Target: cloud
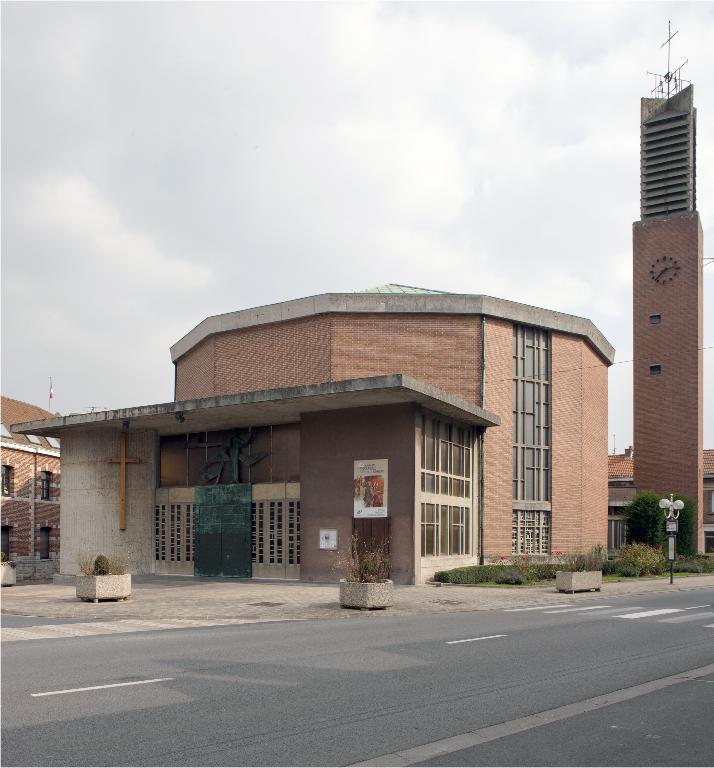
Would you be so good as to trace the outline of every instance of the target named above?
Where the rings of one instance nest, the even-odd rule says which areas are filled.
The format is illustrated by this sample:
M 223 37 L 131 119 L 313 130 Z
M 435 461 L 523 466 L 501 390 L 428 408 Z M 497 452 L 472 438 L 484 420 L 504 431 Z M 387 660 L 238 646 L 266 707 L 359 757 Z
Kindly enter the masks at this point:
M 681 29 L 672 56 L 690 59 L 699 112 L 698 197 L 708 243 L 714 235 L 709 209 L 714 198 L 714 143 L 705 139 L 714 109 L 714 90 L 708 84 L 714 15 L 706 4 L 395 3 L 313 4 L 228 3 L 16 4 L 3 7 L 2 58 L 4 388 L 19 397 L 42 403 L 47 370 L 62 371 L 63 409 L 76 409 L 97 398 L 111 405 L 159 401 L 172 394 L 168 347 L 207 315 L 326 291 L 349 290 L 391 281 L 463 292 L 485 293 L 590 317 L 623 355 L 631 349 L 631 224 L 639 215 L 639 98 L 650 90 L 644 72 L 662 63 L 659 47 L 669 17 Z M 631 381 L 621 365 L 611 372 L 611 427 L 622 446 L 631 432 Z M 21 340 L 6 329 L 27 322 L 28 297 L 42 310 L 31 312 L 32 333 Z M 714 445 L 714 409 L 706 400 L 707 442 Z M 48 318 L 61 343 L 45 343 L 42 318 Z M 706 312 L 705 339 L 714 344 L 714 315 Z M 705 271 L 705 291 L 714 290 L 714 266 Z

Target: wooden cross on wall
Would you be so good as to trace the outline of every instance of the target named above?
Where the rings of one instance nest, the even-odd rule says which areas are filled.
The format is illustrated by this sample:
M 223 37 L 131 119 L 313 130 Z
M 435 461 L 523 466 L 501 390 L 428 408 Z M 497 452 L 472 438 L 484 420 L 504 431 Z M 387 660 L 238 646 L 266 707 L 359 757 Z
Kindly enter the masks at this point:
M 140 459 L 130 458 L 126 456 L 126 432 L 122 431 L 120 434 L 120 456 L 117 458 L 110 458 L 106 461 L 110 463 L 119 463 L 119 491 L 120 497 L 119 520 L 119 526 L 120 530 L 126 530 L 126 465 L 140 463 Z

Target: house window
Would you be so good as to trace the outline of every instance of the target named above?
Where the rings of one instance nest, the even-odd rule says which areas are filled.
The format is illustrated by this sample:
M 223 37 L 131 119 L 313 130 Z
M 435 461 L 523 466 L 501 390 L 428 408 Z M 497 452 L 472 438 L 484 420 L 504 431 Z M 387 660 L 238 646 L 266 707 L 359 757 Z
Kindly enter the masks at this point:
M 661 322 L 661 314 L 657 313 L 658 314 L 650 314 L 649 319 L 651 324 L 660 324 Z
M 50 559 L 50 537 L 51 527 L 41 527 L 40 530 L 39 553 L 41 559 Z
M 513 500 L 550 501 L 551 392 L 550 387 L 550 353 L 549 334 L 541 329 L 524 326 L 513 326 L 513 371 L 512 394 L 513 448 L 512 464 L 513 468 Z
M 41 489 L 40 487 L 41 495 L 40 493 L 41 500 L 50 500 L 51 494 L 52 473 L 48 471 L 42 471 L 41 474 Z
M 608 555 L 615 555 L 626 543 L 626 535 L 627 531 L 626 520 L 624 516 L 620 514 L 614 514 L 610 513 L 608 517 Z
M 704 551 L 706 554 L 710 554 L 714 553 L 714 531 L 705 531 L 704 536 Z
M 550 554 L 551 517 L 551 512 L 539 510 L 513 510 L 512 515 L 512 554 Z
M 2 465 L 2 495 L 7 496 L 12 495 L 13 487 L 13 467 L 9 465 Z
M 31 434 L 27 434 L 26 436 L 29 442 L 36 445 L 40 445 L 42 444 L 40 439 L 38 436 Z
M 650 375 L 660 375 L 661 373 L 661 365 L 659 364 L 651 364 L 649 367 Z
M 439 549 L 439 526 L 438 505 L 432 504 L 422 503 L 422 531 L 421 552 L 422 556 L 437 556 Z
M 1 545 L 2 553 L 3 551 L 9 560 L 10 554 L 10 540 L 11 526 L 2 526 L 1 535 Z

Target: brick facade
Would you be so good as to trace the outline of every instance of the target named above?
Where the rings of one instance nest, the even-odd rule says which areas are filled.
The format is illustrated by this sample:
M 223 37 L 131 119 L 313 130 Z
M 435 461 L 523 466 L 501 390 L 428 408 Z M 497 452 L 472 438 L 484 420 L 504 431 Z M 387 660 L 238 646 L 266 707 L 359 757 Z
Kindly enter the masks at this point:
M 227 331 L 207 338 L 177 360 L 177 399 L 400 373 L 408 374 L 500 415 L 501 426 L 487 429 L 484 448 L 484 553 L 487 559 L 511 553 L 513 495 L 512 380 L 513 322 L 501 318 L 485 317 L 486 360 L 485 401 L 481 403 L 482 365 L 482 315 L 408 313 L 335 313 Z M 607 541 L 607 363 L 579 336 L 552 331 L 552 550 L 583 551 Z
M 3 436 L 1 445 L 2 465 L 11 467 L 11 480 L 9 489 L 0 496 L 0 520 L 9 540 L 9 558 L 17 562 L 17 579 L 41 577 L 49 570 L 42 564 L 42 528 L 49 528 L 49 560 L 58 562 L 60 547 L 60 485 L 61 479 L 59 450 L 54 450 L 44 438 L 38 438 L 39 444 L 32 444 L 26 436 L 12 433 L 10 437 Z M 26 403 L 2 397 L 2 423 L 9 432 L 12 424 L 20 421 L 51 416 L 49 412 Z M 52 473 L 49 485 L 49 499 L 42 499 L 42 472 Z M 57 570 L 53 561 L 49 571 Z
M 653 490 L 661 494 L 680 492 L 694 500 L 697 506 L 699 547 L 702 546 L 703 474 L 703 353 L 702 232 L 698 213 L 636 223 L 633 227 L 633 253 L 634 429 L 635 460 L 634 465 L 634 484 L 638 490 Z M 651 273 L 654 264 L 657 275 L 665 257 L 676 260 L 679 269 L 668 273 L 674 279 L 656 282 Z M 652 376 L 650 365 L 661 365 L 661 372 Z M 651 323 L 651 315 L 660 315 L 659 323 Z

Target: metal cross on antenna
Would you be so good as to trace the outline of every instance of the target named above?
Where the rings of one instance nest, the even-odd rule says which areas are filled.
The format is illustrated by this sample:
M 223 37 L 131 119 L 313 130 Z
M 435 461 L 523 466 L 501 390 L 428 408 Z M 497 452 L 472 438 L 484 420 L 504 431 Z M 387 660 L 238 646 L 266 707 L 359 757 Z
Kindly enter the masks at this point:
M 681 69 L 688 63 L 688 59 L 681 64 L 675 70 L 671 70 L 671 40 L 678 34 L 679 30 L 671 33 L 671 21 L 668 21 L 668 37 L 666 41 L 660 45 L 660 49 L 667 45 L 667 70 L 665 75 L 649 72 L 646 74 L 655 76 L 655 86 L 652 90 L 651 93 L 660 98 L 669 98 L 677 93 L 683 88 L 685 84 L 690 84 L 691 81 L 686 81 L 681 78 Z

